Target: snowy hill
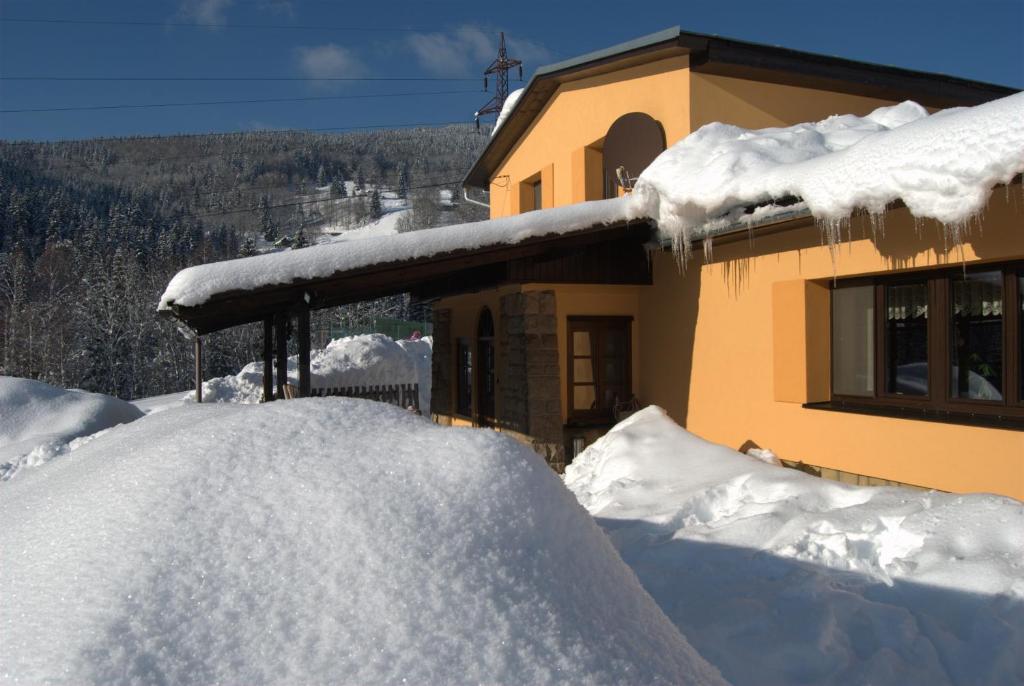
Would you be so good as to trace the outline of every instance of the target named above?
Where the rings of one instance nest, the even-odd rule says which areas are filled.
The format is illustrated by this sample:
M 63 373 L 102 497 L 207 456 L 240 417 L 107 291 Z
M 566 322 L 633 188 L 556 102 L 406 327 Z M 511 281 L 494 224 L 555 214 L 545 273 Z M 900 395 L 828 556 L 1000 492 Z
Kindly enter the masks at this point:
M 671 421 L 660 408 L 650 407 L 630 417 L 580 455 L 567 469 L 565 482 L 608 533 L 619 552 L 679 629 L 734 684 L 990 684 L 1024 684 L 1024 503 L 991 495 L 958 495 L 902 489 L 847 486 L 769 464 L 695 437 Z
M 109 396 L 81 391 L 69 391 L 36 381 L 5 376 L 0 376 L 0 481 L 9 479 L 26 466 L 38 465 L 74 447 L 86 437 L 119 424 L 130 422 L 142 416 L 143 412 L 130 404 Z
M 718 684 L 722 680 L 661 613 L 602 533 L 541 459 L 523 446 L 494 432 L 439 427 L 404 410 L 368 401 L 334 398 L 251 405 L 195 405 L 166 410 L 111 431 L 67 456 L 4 484 L 0 504 L 0 586 L 3 590 L 1 682 L 8 684 L 73 683 L 283 683 Z

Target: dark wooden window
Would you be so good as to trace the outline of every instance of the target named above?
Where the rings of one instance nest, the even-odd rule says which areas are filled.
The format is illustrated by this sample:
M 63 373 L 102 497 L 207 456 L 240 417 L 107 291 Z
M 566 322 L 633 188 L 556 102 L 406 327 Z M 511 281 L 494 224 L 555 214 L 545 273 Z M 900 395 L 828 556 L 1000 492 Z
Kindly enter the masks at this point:
M 472 411 L 473 355 L 471 341 L 460 337 L 457 342 L 457 414 L 467 417 L 471 417 Z
M 1024 264 L 959 267 L 912 274 L 837 281 L 832 290 L 832 402 L 833 406 L 952 421 L 1006 422 L 1010 427 L 1022 426 L 1024 412 Z
M 623 403 L 631 399 L 631 317 L 568 317 L 568 416 L 571 422 L 611 422 L 616 403 Z
M 533 205 L 532 210 L 538 210 L 543 208 L 543 192 L 542 181 L 537 181 L 532 184 L 532 189 Z

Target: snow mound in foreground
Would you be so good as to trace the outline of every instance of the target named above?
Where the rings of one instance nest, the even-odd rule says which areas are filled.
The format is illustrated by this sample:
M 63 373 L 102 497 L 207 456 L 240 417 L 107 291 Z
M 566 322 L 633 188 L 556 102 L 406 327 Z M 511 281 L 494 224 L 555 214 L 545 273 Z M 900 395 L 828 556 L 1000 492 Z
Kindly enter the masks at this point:
M 382 334 L 365 334 L 333 340 L 323 349 L 311 352 L 311 388 L 323 388 L 420 383 L 421 409 L 425 412 L 429 407 L 429 364 L 430 338 L 416 342 L 397 342 Z M 258 403 L 262 396 L 263 362 L 255 362 L 247 365 L 235 376 L 219 377 L 203 382 L 203 402 L 225 402 Z M 298 357 L 293 355 L 289 360 L 288 374 L 290 383 L 298 385 Z M 427 351 L 426 377 L 422 375 L 424 347 Z M 186 401 L 194 400 L 194 394 L 185 396 Z
M 838 240 L 838 223 L 860 208 L 880 215 L 888 204 L 901 199 L 915 217 L 934 219 L 945 224 L 955 240 L 966 222 L 983 210 L 994 185 L 1008 182 L 1024 170 L 1024 93 L 1020 93 L 974 107 L 945 110 L 931 115 L 914 101 L 878 109 L 864 117 L 848 114 L 783 128 L 750 130 L 722 123 L 707 124 L 663 152 L 640 176 L 631 198 L 635 216 L 655 218 L 660 229 L 688 250 L 689 241 L 700 237 L 698 230 L 734 210 L 791 196 L 802 199 L 815 218 L 830 228 L 829 239 Z
M 399 408 L 356 399 L 328 398 L 249 405 L 191 405 L 160 412 L 109 432 L 77 451 L 6 485 L 0 504 L 0 586 L 3 590 L 1 682 L 7 683 L 421 683 L 723 683 L 666 619 L 598 528 L 540 458 L 513 440 L 490 431 L 442 428 Z
M 675 424 L 659 407 L 649 407 L 625 420 L 573 461 L 564 481 L 602 525 L 652 596 L 698 650 L 735 684 L 795 683 L 972 684 L 1024 683 L 1024 536 L 1024 503 L 991 495 L 956 495 L 897 488 L 854 487 L 823 480 L 703 441 Z
M 142 416 L 143 412 L 130 404 L 110 396 L 82 391 L 70 391 L 32 380 L 0 375 L 0 481 L 10 479 L 25 466 L 36 466 L 76 446 L 85 437 L 118 424 L 130 422 Z

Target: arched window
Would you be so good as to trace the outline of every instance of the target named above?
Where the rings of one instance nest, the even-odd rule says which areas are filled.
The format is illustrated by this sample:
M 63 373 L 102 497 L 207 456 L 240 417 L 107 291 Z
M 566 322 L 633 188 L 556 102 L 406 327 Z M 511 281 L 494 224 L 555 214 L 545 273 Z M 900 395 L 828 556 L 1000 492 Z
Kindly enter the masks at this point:
M 628 176 L 635 179 L 666 147 L 664 130 L 659 122 L 643 112 L 633 112 L 619 117 L 610 127 L 603 143 L 603 164 L 604 198 L 617 197 L 620 185 L 615 171 L 619 166 L 624 167 Z

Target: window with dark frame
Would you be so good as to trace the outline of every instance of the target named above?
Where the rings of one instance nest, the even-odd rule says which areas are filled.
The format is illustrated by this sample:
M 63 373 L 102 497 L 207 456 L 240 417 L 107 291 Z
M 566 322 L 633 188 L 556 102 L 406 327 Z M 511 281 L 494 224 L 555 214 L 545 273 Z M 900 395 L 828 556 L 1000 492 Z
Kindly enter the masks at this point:
M 1006 421 L 1018 427 L 1024 417 L 1024 267 L 1017 264 L 971 267 L 839 281 L 832 286 L 832 405 L 885 413 L 886 409 L 902 416 L 920 415 L 932 419 Z
M 460 337 L 457 342 L 457 404 L 456 408 L 457 414 L 467 417 L 471 417 L 472 411 L 473 355 L 471 341 Z
M 631 399 L 631 317 L 576 317 L 567 319 L 568 341 L 568 416 L 570 421 L 581 422 L 605 422 L 613 420 L 615 403 L 623 403 Z
M 532 184 L 533 210 L 538 210 L 543 208 L 543 192 L 542 181 L 538 180 Z

